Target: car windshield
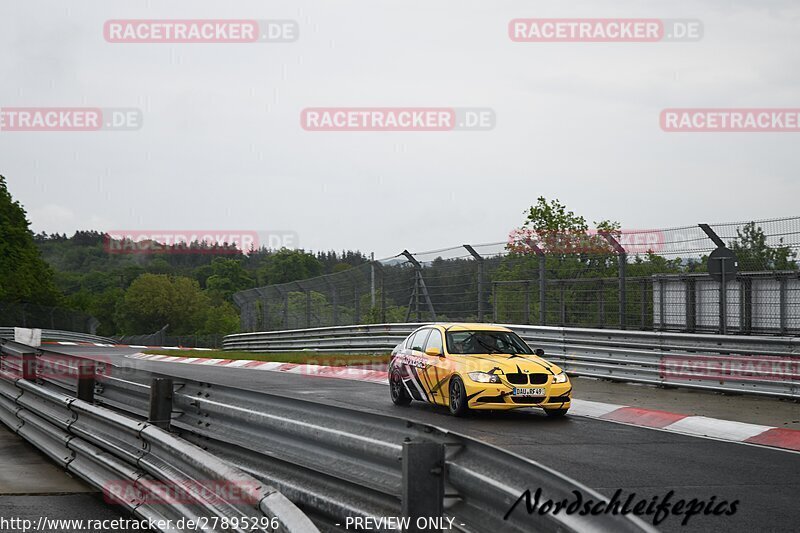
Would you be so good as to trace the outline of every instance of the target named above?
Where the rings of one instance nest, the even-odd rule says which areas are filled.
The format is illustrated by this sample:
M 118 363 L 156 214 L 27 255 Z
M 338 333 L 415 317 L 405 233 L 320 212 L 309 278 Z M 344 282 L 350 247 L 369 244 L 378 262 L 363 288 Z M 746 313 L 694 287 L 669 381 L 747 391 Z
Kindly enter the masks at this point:
M 533 353 L 526 343 L 515 333 L 502 331 L 468 330 L 446 332 L 447 349 L 450 354 L 473 354 L 502 353 L 515 354 L 520 353 L 529 354 Z

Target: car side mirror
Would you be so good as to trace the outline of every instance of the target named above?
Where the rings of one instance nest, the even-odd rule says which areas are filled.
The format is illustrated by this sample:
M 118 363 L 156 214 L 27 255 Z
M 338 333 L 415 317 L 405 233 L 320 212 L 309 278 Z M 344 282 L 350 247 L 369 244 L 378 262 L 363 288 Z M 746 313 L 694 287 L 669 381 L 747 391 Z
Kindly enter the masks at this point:
M 433 356 L 441 356 L 443 355 L 441 349 L 434 347 L 432 347 L 425 350 L 426 355 Z
M 535 355 L 539 356 L 540 357 L 544 356 L 545 354 L 544 350 L 540 348 L 538 348 L 534 350 Z

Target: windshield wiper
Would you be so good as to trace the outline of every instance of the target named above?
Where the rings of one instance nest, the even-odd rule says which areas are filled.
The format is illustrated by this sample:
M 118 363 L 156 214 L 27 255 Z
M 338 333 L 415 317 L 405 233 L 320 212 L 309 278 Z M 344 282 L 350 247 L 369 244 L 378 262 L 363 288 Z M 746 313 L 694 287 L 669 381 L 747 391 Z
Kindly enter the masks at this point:
M 486 349 L 487 349 L 489 354 L 502 353 L 502 351 L 496 348 L 491 347 L 491 346 L 482 340 L 478 338 L 475 338 L 475 341 L 480 345 Z

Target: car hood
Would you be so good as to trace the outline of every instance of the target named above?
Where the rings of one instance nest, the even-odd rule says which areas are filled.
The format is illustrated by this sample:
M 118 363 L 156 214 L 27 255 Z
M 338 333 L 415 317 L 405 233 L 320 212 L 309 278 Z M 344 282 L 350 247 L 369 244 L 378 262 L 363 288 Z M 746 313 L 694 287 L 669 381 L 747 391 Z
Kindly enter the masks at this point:
M 516 373 L 520 372 L 558 374 L 563 371 L 560 367 L 541 358 L 533 354 L 480 354 L 456 355 L 455 358 L 461 359 L 464 364 L 470 367 L 470 371 L 496 372 L 509 373 Z

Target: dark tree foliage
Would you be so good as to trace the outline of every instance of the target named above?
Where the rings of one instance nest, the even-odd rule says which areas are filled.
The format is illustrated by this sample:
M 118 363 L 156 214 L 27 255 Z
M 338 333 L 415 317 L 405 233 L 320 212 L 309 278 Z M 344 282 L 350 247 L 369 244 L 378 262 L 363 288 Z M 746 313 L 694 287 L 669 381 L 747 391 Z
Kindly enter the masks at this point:
M 7 187 L 5 178 L 0 175 L 0 302 L 24 302 L 45 305 L 56 305 L 60 300 L 60 295 L 54 283 L 53 271 L 43 259 L 35 244 L 24 209 L 18 202 L 14 201 Z

